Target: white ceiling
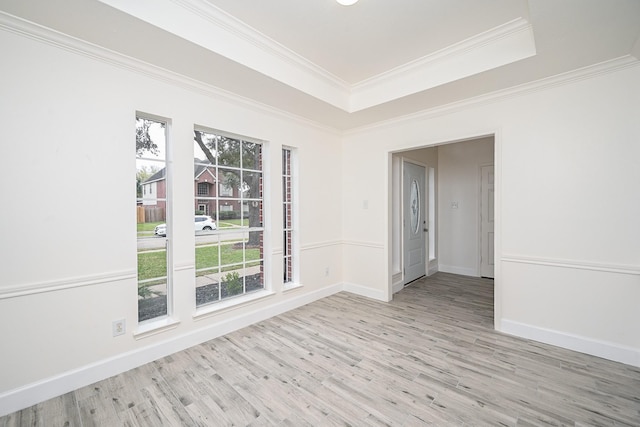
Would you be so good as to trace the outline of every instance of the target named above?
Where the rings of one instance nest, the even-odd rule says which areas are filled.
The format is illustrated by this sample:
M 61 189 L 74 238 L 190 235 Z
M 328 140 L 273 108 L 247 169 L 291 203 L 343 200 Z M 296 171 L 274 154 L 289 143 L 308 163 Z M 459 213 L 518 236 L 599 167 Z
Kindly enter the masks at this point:
M 638 56 L 640 49 L 640 0 L 361 0 L 353 6 L 340 6 L 333 0 L 95 0 L 0 0 L 1 11 L 42 25 L 283 111 L 341 130 L 362 126 L 482 95 L 628 55 Z
M 354 84 L 443 49 L 520 17 L 528 16 L 527 0 L 413 0 L 386 1 L 378 0 L 362 0 L 354 5 L 346 7 L 340 5 L 334 0 L 287 0 L 267 1 L 245 0 L 206 0 L 214 5 L 349 84 Z

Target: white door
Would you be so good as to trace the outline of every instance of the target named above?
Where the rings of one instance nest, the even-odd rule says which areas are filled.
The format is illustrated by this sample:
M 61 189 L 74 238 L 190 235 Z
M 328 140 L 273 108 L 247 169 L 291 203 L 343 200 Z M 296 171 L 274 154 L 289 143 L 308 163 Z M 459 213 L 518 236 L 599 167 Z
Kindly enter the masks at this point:
M 408 162 L 403 162 L 403 234 L 404 285 L 423 276 L 426 274 L 426 236 L 425 199 L 425 168 Z
M 481 167 L 481 205 L 480 209 L 481 215 L 481 233 L 480 237 L 481 251 L 481 277 L 494 278 L 494 165 Z

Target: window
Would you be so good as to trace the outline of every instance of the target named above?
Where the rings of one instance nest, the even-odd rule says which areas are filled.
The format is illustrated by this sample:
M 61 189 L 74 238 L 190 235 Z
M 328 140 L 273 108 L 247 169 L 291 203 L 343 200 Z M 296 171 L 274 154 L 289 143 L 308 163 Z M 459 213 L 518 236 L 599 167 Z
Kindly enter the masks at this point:
M 206 200 L 210 207 L 209 214 L 217 220 L 215 229 L 206 233 L 196 232 L 195 247 L 196 269 L 196 305 L 201 306 L 264 289 L 263 252 L 263 191 L 262 144 L 228 136 L 207 130 L 194 130 L 194 154 L 197 169 L 206 168 L 218 184 L 218 194 L 212 194 L 207 197 L 195 195 L 196 202 Z M 246 205 L 247 211 L 241 208 Z
M 282 148 L 282 160 L 283 218 L 283 283 L 286 285 L 294 282 L 294 219 L 293 217 L 294 213 L 292 159 L 292 150 L 289 148 Z
M 140 115 L 136 118 L 136 175 L 137 259 L 138 295 L 138 320 L 141 322 L 169 315 L 170 301 L 170 276 L 167 246 L 167 236 L 172 232 L 167 220 L 167 210 L 169 203 L 170 176 L 167 172 L 167 122 Z
M 209 193 L 209 184 L 205 182 L 206 183 L 198 183 L 197 186 L 197 195 L 202 195 L 207 196 Z

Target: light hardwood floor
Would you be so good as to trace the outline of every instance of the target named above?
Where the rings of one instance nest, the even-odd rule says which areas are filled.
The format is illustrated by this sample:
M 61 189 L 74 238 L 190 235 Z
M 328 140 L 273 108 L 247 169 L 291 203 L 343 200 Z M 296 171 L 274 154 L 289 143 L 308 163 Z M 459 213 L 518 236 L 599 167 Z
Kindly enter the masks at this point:
M 640 425 L 640 369 L 547 345 L 493 332 L 493 281 L 439 273 L 429 278 L 421 279 L 397 294 L 391 303 L 381 303 L 347 293 L 341 293 L 46 402 L 1 418 L 0 426 L 220 426 L 235 425 L 322 426 L 345 425 L 357 426 L 486 425 L 528 426 L 539 425 Z

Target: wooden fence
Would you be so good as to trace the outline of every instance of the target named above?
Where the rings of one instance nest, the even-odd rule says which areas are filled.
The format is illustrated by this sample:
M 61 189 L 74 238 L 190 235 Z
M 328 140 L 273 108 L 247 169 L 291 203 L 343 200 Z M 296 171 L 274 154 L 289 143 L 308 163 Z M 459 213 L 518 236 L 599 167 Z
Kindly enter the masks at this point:
M 141 206 L 137 206 L 137 223 L 156 222 L 160 222 L 165 221 L 165 209 L 160 207 Z

